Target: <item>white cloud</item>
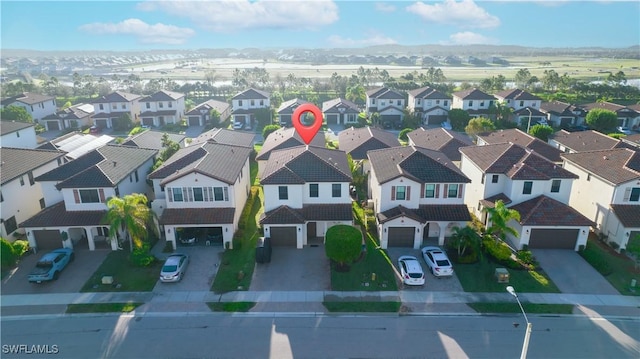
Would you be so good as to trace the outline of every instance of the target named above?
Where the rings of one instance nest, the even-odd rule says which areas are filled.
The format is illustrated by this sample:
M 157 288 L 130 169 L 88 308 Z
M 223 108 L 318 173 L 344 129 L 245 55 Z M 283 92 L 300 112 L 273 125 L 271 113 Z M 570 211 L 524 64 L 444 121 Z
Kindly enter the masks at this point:
M 376 4 L 375 2 L 375 9 L 380 12 L 384 12 L 388 13 L 396 11 L 396 7 L 393 5 L 386 3 L 381 2 L 377 2 Z
M 488 13 L 487 11 L 475 4 L 474 0 L 463 0 L 459 2 L 452 0 L 445 0 L 444 2 L 428 5 L 422 2 L 417 2 L 407 7 L 406 10 L 420 16 L 426 21 L 443 24 L 454 25 L 471 28 L 491 28 L 499 26 L 500 22 L 499 18 Z
M 467 31 L 461 32 L 450 35 L 448 44 L 460 45 L 483 44 L 497 44 L 498 42 L 494 39 L 484 36 L 480 34 Z
M 346 38 L 339 35 L 334 35 L 330 36 L 327 40 L 330 46 L 340 48 L 362 47 L 378 45 L 397 44 L 397 41 L 391 38 L 381 34 L 371 34 L 367 37 L 362 39 L 358 39 Z
M 118 23 L 93 23 L 82 25 L 78 29 L 86 32 L 99 35 L 110 34 L 131 35 L 136 37 L 140 43 L 151 44 L 161 44 L 176 45 L 183 44 L 189 38 L 196 33 L 190 28 L 183 28 L 172 25 L 167 25 L 160 23 L 150 25 L 139 19 L 130 18 Z
M 338 20 L 338 7 L 334 2 L 329 0 L 297 1 L 264 0 L 260 1 L 236 0 L 222 0 L 220 1 L 149 1 L 138 4 L 137 9 L 147 11 L 162 11 L 172 16 L 187 18 L 201 28 L 218 32 L 231 32 L 235 30 L 250 29 L 314 29 L 334 23 Z

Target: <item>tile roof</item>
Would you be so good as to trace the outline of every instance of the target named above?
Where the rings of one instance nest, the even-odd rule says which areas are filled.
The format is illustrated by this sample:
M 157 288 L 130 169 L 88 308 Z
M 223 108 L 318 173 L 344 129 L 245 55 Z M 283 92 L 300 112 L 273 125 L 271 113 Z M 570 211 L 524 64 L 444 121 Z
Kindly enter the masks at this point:
M 416 209 L 410 209 L 403 206 L 398 206 L 377 214 L 377 217 L 380 223 L 384 223 L 403 216 L 413 219 L 421 223 L 425 223 L 429 221 L 457 221 L 462 222 L 471 221 L 471 216 L 467 206 L 463 204 L 461 205 L 421 205 Z
M 557 115 L 568 116 L 576 116 L 572 111 L 583 113 L 584 111 L 580 109 L 573 105 L 566 103 L 558 101 L 552 101 L 550 102 L 542 102 L 540 107 L 540 111 L 544 113 L 552 113 Z
M 622 138 L 622 141 L 627 143 L 631 144 L 636 147 L 640 146 L 640 133 L 636 133 L 638 134 L 634 134 L 628 135 Z
M 404 96 L 398 92 L 385 87 L 379 87 L 381 88 L 377 88 L 366 91 L 366 95 L 370 98 L 383 99 L 404 99 Z
M 506 205 L 507 205 L 513 202 L 512 201 L 507 195 L 503 193 L 499 193 L 499 194 L 488 197 L 484 199 L 480 200 L 483 206 L 491 208 L 495 208 L 495 203 L 500 200 L 501 201 Z
M 149 96 L 147 96 L 139 100 L 141 102 L 146 102 L 167 101 L 175 101 L 183 97 L 185 97 L 185 94 L 180 93 L 171 91 L 161 90 Z
M 102 112 L 94 114 L 93 118 L 96 119 L 101 119 L 118 118 L 125 115 L 130 115 L 130 112 L 126 111 L 111 111 L 113 112 L 105 113 L 107 112 Z
M 67 211 L 64 200 L 44 209 L 32 217 L 21 223 L 18 227 L 25 228 L 50 227 L 73 226 L 104 225 L 108 224 L 106 217 L 107 210 L 87 211 Z
M 165 132 L 153 130 L 146 130 L 129 138 L 121 144 L 127 146 L 132 146 L 141 148 L 145 148 L 154 149 L 159 151 L 163 149 L 162 143 L 162 139 L 165 133 Z M 186 137 L 185 135 L 172 133 L 167 133 L 170 140 L 179 144 L 182 144 Z
M 352 221 L 353 217 L 351 204 L 308 204 L 299 209 L 289 207 L 284 205 L 263 214 L 260 220 L 260 224 L 302 224 L 308 221 Z
M 611 149 L 618 147 L 621 141 L 601 133 L 593 130 L 573 132 L 569 132 L 565 130 L 559 130 L 548 138 L 553 140 L 575 152 Z
M 102 96 L 91 103 L 111 103 L 130 102 L 134 101 L 143 97 L 143 96 L 135 94 L 128 93 L 121 91 L 116 91 L 109 94 Z
M 304 145 L 305 143 L 297 132 L 294 127 L 281 128 L 269 134 L 255 160 L 268 160 L 272 151 L 284 149 Z M 319 131 L 314 137 L 309 145 L 313 147 L 318 147 L 325 148 L 325 132 Z
M 406 146 L 379 150 L 369 151 L 368 155 L 371 165 L 375 172 L 379 185 L 399 177 L 405 177 L 413 180 L 419 183 L 467 183 L 472 182 L 441 152 L 418 147 Z
M 400 146 L 398 139 L 393 133 L 376 128 L 368 127 L 356 128 L 352 127 L 339 132 L 338 137 L 339 149 L 346 152 L 348 154 L 355 160 L 360 160 L 367 159 L 367 151 Z
M 204 142 L 198 145 L 193 145 L 180 150 L 171 157 L 161 166 L 148 176 L 151 179 L 162 179 L 161 184 L 163 185 L 191 173 L 200 173 L 204 175 L 221 181 L 231 185 L 235 183 L 250 155 L 253 149 L 246 147 L 207 142 Z
M 495 97 L 484 92 L 476 88 L 471 88 L 473 89 L 470 89 L 453 93 L 453 96 L 459 98 L 463 100 L 495 100 Z
M 89 112 L 85 105 L 86 104 L 78 104 L 65 109 L 60 110 L 53 114 L 48 115 L 43 118 L 43 120 L 59 120 L 64 119 L 62 120 L 73 119 L 82 119 L 86 117 L 91 116 L 94 112 L 92 104 Z
M 203 109 L 207 110 L 207 115 L 211 109 L 216 110 L 220 114 L 221 114 L 228 110 L 231 106 L 229 103 L 221 101 L 211 99 L 204 102 L 198 105 L 191 110 L 186 113 L 186 115 L 201 115 L 200 110 Z
M 525 100 L 540 100 L 542 99 L 526 91 L 519 89 L 511 89 L 503 91 L 494 94 L 495 97 L 504 99 L 508 99 L 516 101 Z
M 488 133 L 482 133 L 477 136 L 487 144 L 508 143 L 513 143 L 523 146 L 536 152 L 551 161 L 556 162 L 562 162 L 560 155 L 562 152 L 558 149 L 539 139 L 524 132 L 519 129 L 507 129 L 505 130 L 500 130 Z
M 0 102 L 2 106 L 8 106 L 15 102 L 19 102 L 30 105 L 41 103 L 50 100 L 55 100 L 55 96 L 51 96 L 28 92 L 24 92 L 24 93 L 4 99 Z
M 296 108 L 301 105 L 307 103 L 311 103 L 308 101 L 296 98 L 294 98 L 294 99 L 286 101 L 283 102 L 279 107 L 276 112 L 279 113 L 293 113 L 295 109 Z
M 301 146 L 288 149 L 273 151 L 270 156 L 261 179 L 261 184 L 303 184 L 307 182 L 351 182 L 352 178 L 347 159 L 346 153 L 342 151 L 316 147 L 306 146 Z
M 232 224 L 236 208 L 165 208 L 160 218 L 160 224 L 165 225 L 204 225 L 227 224 Z
M 623 225 L 624 227 L 631 228 L 635 227 L 640 228 L 640 205 L 626 205 L 612 204 L 611 208 L 613 212 Z
M 515 180 L 543 180 L 565 178 L 577 178 L 577 176 L 533 151 L 512 143 L 499 143 L 499 144 L 479 146 L 464 147 L 459 149 L 462 153 L 485 173 L 502 173 Z
M 638 179 L 640 179 L 640 152 L 624 148 L 605 150 L 581 152 L 561 155 L 565 160 L 574 164 L 614 185 L 619 184 Z
M 205 141 L 216 143 L 253 148 L 253 144 L 255 139 L 255 134 L 249 132 L 235 131 L 227 129 L 218 128 L 214 128 L 201 134 L 193 140 L 191 145 L 197 144 Z
M 239 93 L 232 98 L 232 100 L 255 99 L 269 99 L 270 95 L 270 93 L 265 91 L 258 90 L 253 88 L 249 88 L 249 89 L 243 91 Z
M 0 183 L 4 184 L 16 178 L 36 169 L 57 159 L 64 156 L 64 152 L 51 150 L 29 149 L 2 147 L 0 150 Z
M 352 102 L 342 98 L 337 98 L 323 102 L 322 107 L 322 113 L 341 113 L 339 109 L 344 108 L 346 113 L 358 113 L 361 111 L 356 104 Z
M 604 109 L 615 112 L 625 109 L 625 106 L 609 102 L 604 101 L 602 102 L 597 102 L 585 104 L 579 106 L 587 111 L 598 108 L 603 109 Z
M 23 129 L 31 127 L 33 127 L 36 125 L 33 123 L 20 122 L 12 121 L 6 121 L 2 120 L 4 121 L 0 121 L 0 127 L 1 135 L 5 135 L 11 133 L 16 132 Z
M 429 86 L 425 86 L 414 90 L 408 91 L 408 94 L 416 98 L 435 99 L 449 99 L 450 97 L 435 89 Z
M 447 157 L 453 161 L 460 161 L 461 157 L 459 150 L 460 147 L 472 146 L 474 144 L 466 134 L 462 134 L 458 132 L 450 131 L 442 128 L 425 129 L 421 127 L 413 131 L 412 131 L 407 134 L 412 144 L 416 146 L 444 153 Z
M 508 208 L 518 211 L 520 215 L 520 224 L 530 226 L 595 226 L 595 223 L 587 218 L 571 207 L 563 203 L 543 195 L 537 197 L 510 207 Z
M 530 116 L 542 117 L 546 117 L 545 113 L 535 108 L 527 106 L 527 107 L 522 108 L 517 110 L 513 112 L 514 115 L 521 116 L 526 116 L 528 117 L 530 113 L 532 115 Z M 532 127 L 536 124 L 531 124 Z

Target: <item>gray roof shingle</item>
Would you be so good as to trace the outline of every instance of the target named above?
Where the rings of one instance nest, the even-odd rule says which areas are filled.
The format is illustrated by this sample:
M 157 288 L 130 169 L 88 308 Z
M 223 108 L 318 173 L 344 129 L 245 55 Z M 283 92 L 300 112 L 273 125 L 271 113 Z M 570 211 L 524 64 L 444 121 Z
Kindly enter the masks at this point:
M 337 98 L 323 102 L 322 107 L 322 113 L 341 113 L 339 109 L 344 108 L 344 113 L 359 113 L 360 111 L 357 105 L 352 102 L 342 98 Z
M 471 221 L 471 216 L 467 206 L 463 204 L 461 205 L 421 205 L 416 209 L 410 209 L 403 206 L 398 206 L 377 214 L 378 220 L 382 223 L 404 216 L 415 220 L 421 223 L 425 223 L 429 221 L 453 221 L 464 222 Z
M 280 206 L 268 212 L 264 213 L 260 220 L 260 224 L 302 224 L 308 221 L 353 221 L 352 206 L 349 204 L 308 204 L 299 209 L 293 208 L 286 206 Z
M 192 145 L 204 142 L 210 142 L 231 145 L 236 146 L 249 147 L 253 148 L 253 144 L 255 139 L 255 134 L 253 133 L 232 130 L 219 128 L 214 128 L 201 134 L 192 141 Z
M 131 137 L 124 142 L 123 145 L 128 146 L 132 146 L 141 148 L 145 148 L 154 149 L 159 151 L 163 149 L 162 142 L 162 138 L 166 132 L 157 131 L 153 130 L 147 130 Z M 186 137 L 185 135 L 171 133 L 167 133 L 170 140 L 179 144 L 183 144 L 182 143 Z
M 429 86 L 425 86 L 420 88 L 409 91 L 408 90 L 408 94 L 414 96 L 415 98 L 436 99 L 449 99 L 450 97 L 435 89 Z
M 273 151 L 270 156 L 261 179 L 261 184 L 300 184 L 308 182 L 351 182 L 352 178 L 347 159 L 346 153 L 342 151 L 316 147 L 306 146 L 301 146 L 288 149 Z
M 160 224 L 167 225 L 196 225 L 219 224 L 233 224 L 233 221 L 236 208 L 168 208 L 163 211 L 160 220 Z
M 243 91 L 239 93 L 232 98 L 233 100 L 254 99 L 269 99 L 270 95 L 270 93 L 265 91 L 259 90 L 253 88 L 249 88 L 249 89 Z
M 14 179 L 38 168 L 59 158 L 64 156 L 64 152 L 50 150 L 30 149 L 12 148 L 4 147 L 0 149 L 0 158 L 1 162 L 0 167 L 0 172 L 1 184 L 4 184 Z
M 476 88 L 472 88 L 467 90 L 456 92 L 452 95 L 455 97 L 462 98 L 460 99 L 467 100 L 495 100 L 495 97 L 484 92 Z
M 299 146 L 305 144 L 301 137 L 293 127 L 281 128 L 269 134 L 255 160 L 267 160 L 272 152 L 273 151 Z M 314 136 L 309 146 L 325 148 L 325 136 L 324 132 L 320 131 Z
M 593 130 L 573 132 L 569 132 L 565 130 L 559 130 L 549 138 L 568 148 L 575 152 L 589 151 L 609 149 L 612 149 L 620 146 L 621 141 L 601 133 Z
M 460 161 L 461 156 L 458 148 L 475 145 L 467 135 L 452 131 L 450 131 L 440 127 L 440 128 L 427 129 L 419 128 L 407 134 L 411 142 L 416 146 L 444 153 L 447 157 L 453 161 Z
M 11 133 L 19 131 L 26 128 L 33 127 L 36 125 L 32 123 L 19 122 L 13 121 L 0 121 L 0 127 L 1 135 L 5 135 Z
M 503 91 L 494 94 L 496 98 L 508 99 L 516 101 L 523 100 L 540 100 L 542 99 L 526 91 L 519 89 L 511 89 Z
M 18 225 L 22 228 L 45 227 L 76 226 L 108 224 L 106 217 L 107 210 L 89 211 L 67 211 L 64 200 L 44 209 L 35 215 Z
M 352 127 L 339 132 L 338 136 L 339 140 L 339 149 L 344 151 L 356 160 L 360 160 L 367 159 L 367 151 L 400 146 L 398 139 L 394 134 L 380 129 L 366 126 L 368 127 L 356 128 Z
M 640 229 L 640 205 L 626 205 L 612 204 L 611 207 L 613 212 L 623 225 L 624 227 L 631 228 L 635 227 Z
M 571 207 L 563 203 L 543 195 L 537 197 L 510 207 L 508 208 L 518 211 L 520 215 L 520 224 L 530 226 L 593 226 L 596 224 Z
M 145 102 L 168 101 L 174 101 L 179 99 L 183 97 L 185 97 L 185 95 L 181 93 L 163 90 L 161 90 L 149 96 L 140 99 L 140 102 Z
M 640 179 L 640 153 L 626 148 L 619 148 L 607 150 L 580 152 L 561 155 L 565 160 L 572 163 L 597 176 L 615 185 L 634 180 Z
M 220 114 L 222 114 L 228 110 L 232 106 L 228 103 L 211 99 L 202 103 L 195 107 L 191 110 L 186 113 L 186 115 L 196 115 L 200 116 L 201 114 L 200 110 L 205 109 L 207 112 L 207 115 L 210 110 L 216 110 Z
M 561 162 L 561 156 L 560 158 L 561 151 L 545 142 L 518 129 L 508 129 L 479 134 L 478 137 L 485 142 L 489 144 L 506 143 L 508 142 L 520 145 L 530 149 L 538 153 L 549 160 L 555 162 Z
M 4 99 L 1 102 L 2 106 L 8 106 L 15 102 L 20 102 L 25 104 L 32 105 L 44 102 L 49 100 L 53 100 L 56 98 L 53 96 L 51 96 L 28 92 L 24 92 L 24 93 Z
M 133 94 L 121 91 L 116 91 L 109 94 L 100 97 L 91 103 L 112 103 L 131 102 L 142 98 L 142 95 Z

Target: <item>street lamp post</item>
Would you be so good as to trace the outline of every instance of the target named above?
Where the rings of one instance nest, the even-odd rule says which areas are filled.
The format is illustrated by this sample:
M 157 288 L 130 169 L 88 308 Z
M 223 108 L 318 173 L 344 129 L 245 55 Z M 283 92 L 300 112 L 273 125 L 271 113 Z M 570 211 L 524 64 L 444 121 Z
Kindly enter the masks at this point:
M 527 130 L 527 134 L 529 133 L 531 120 L 532 114 L 532 112 L 530 108 L 528 107 L 524 108 L 529 112 L 528 123 Z
M 517 294 L 512 286 L 507 286 L 506 289 L 509 293 L 515 297 L 518 303 L 527 324 L 527 326 L 524 340 L 521 354 L 520 359 L 526 359 L 528 348 L 529 343 L 532 330 L 532 323 L 530 323 L 519 299 Z

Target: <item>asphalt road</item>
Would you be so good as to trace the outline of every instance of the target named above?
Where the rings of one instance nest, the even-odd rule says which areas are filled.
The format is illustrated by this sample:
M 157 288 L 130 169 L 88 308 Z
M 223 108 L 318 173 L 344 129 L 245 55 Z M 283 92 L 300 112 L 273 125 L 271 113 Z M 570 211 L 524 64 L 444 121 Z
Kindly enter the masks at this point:
M 174 314 L 141 317 L 129 316 L 104 316 L 88 315 L 30 319 L 2 318 L 2 358 L 60 357 L 71 358 L 330 358 L 518 358 L 523 344 L 525 326 L 521 315 L 493 316 L 361 316 L 279 317 L 247 315 L 220 315 L 210 314 L 188 315 Z M 528 358 L 640 358 L 640 320 L 572 317 L 546 317 L 530 316 L 533 327 Z M 57 351 L 55 355 L 34 355 L 32 345 L 40 345 L 41 350 Z M 21 349 L 23 354 L 9 353 Z

